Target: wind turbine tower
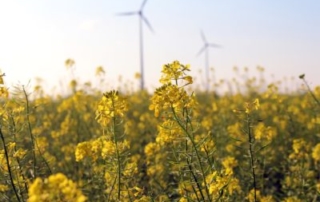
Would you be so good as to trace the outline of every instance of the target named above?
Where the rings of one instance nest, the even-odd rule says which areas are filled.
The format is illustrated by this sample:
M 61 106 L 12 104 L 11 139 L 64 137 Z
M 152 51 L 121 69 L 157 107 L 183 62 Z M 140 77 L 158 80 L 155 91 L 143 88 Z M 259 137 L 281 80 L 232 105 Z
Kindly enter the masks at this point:
M 221 48 L 221 46 L 216 44 L 210 43 L 207 41 L 205 36 L 202 30 L 201 33 L 201 37 L 203 41 L 204 45 L 203 46 L 200 50 L 197 55 L 198 56 L 204 52 L 205 54 L 205 69 L 206 83 L 205 87 L 207 92 L 209 89 L 209 83 L 210 79 L 209 74 L 209 48 L 213 47 L 216 48 Z
M 143 90 L 145 86 L 144 79 L 144 61 L 143 36 L 143 24 L 146 24 L 148 28 L 149 28 L 151 32 L 154 32 L 151 25 L 148 20 L 145 16 L 143 12 L 143 10 L 147 2 L 147 0 L 144 0 L 141 5 L 139 10 L 138 11 L 130 12 L 119 13 L 118 15 L 125 16 L 138 15 L 139 19 L 139 36 L 140 42 L 139 40 L 140 48 L 140 77 L 141 75 L 140 82 L 140 89 Z

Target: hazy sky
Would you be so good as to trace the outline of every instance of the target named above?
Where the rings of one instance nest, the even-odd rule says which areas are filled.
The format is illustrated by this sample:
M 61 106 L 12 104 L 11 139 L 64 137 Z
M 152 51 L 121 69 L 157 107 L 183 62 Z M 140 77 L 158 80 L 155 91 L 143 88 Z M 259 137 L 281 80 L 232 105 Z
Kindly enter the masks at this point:
M 190 64 L 195 75 L 204 65 L 204 55 L 195 57 L 203 44 L 199 31 L 203 30 L 209 42 L 220 44 L 224 48 L 216 49 L 210 49 L 210 66 L 215 67 L 216 79 L 230 78 L 234 75 L 231 70 L 235 66 L 255 69 L 257 65 L 265 67 L 267 76 L 274 74 L 277 78 L 297 76 L 304 72 L 313 87 L 320 84 L 320 1 L 314 0 L 270 0 L 266 1 L 248 0 L 148 0 L 144 12 L 156 33 L 152 33 L 144 26 L 145 60 L 145 74 L 147 86 L 157 86 L 162 65 L 177 60 L 184 64 Z M 115 82 L 121 73 L 125 79 L 133 79 L 135 73 L 139 71 L 139 47 L 138 16 L 120 17 L 114 14 L 122 12 L 139 10 L 142 0 L 9 0 L 0 0 L 0 69 L 7 74 L 6 79 L 8 84 L 20 82 L 24 83 L 37 77 L 42 77 L 48 86 L 59 85 L 60 80 L 68 76 L 63 62 L 68 58 L 76 60 L 76 76 L 84 80 L 94 80 L 94 73 L 97 66 L 103 66 L 106 71 L 106 79 L 111 83 Z

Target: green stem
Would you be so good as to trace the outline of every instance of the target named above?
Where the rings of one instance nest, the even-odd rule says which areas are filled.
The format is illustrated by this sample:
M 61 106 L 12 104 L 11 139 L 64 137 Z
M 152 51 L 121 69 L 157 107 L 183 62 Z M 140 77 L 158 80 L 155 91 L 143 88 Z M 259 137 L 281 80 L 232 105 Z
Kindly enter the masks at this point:
M 254 162 L 255 158 L 254 160 L 254 139 L 251 128 L 251 123 L 250 116 L 251 115 L 247 114 L 247 131 L 248 133 L 249 149 L 250 162 L 252 175 L 253 180 L 254 196 L 254 201 L 257 202 L 257 199 L 256 190 L 257 192 L 256 183 L 255 164 Z
M 112 201 L 112 196 L 111 198 L 112 194 L 112 193 L 114 189 L 117 179 L 117 177 L 112 184 L 111 189 L 109 193 L 109 196 L 107 196 L 107 200 L 105 201 L 109 201 L 110 197 Z
M 16 187 L 14 183 L 13 176 L 11 169 L 10 163 L 9 160 L 9 156 L 5 141 L 1 126 L 0 127 L 0 134 L 3 145 L 4 150 L 6 159 L 7 168 L 9 173 L 10 181 L 12 187 L 16 197 L 19 202 L 21 201 L 18 194 Z
M 37 176 L 36 168 L 37 164 L 36 155 L 35 150 L 37 149 L 40 155 L 40 156 L 44 162 L 47 168 L 48 168 L 49 174 L 52 174 L 52 172 L 48 162 L 47 161 L 44 157 L 40 149 L 34 136 L 32 132 L 32 127 L 30 121 L 30 116 L 29 118 L 30 111 L 29 100 L 28 95 L 25 90 L 24 85 L 23 88 L 23 92 L 25 97 L 26 103 L 26 115 L 28 127 L 29 134 L 31 138 L 32 148 L 34 162 L 33 160 L 33 178 L 36 178 Z
M 199 190 L 202 200 L 205 201 L 205 196 L 203 194 L 200 183 L 199 183 L 198 179 L 195 174 L 193 170 L 192 165 L 190 163 L 188 157 L 187 160 L 188 167 L 190 171 L 194 181 L 195 181 L 196 185 Z M 197 199 L 199 199 L 198 196 L 197 192 L 195 192 Z
M 309 92 L 318 105 L 320 106 L 320 102 L 312 91 L 310 87 L 304 78 L 303 77 L 303 81 L 307 87 Z
M 18 163 L 19 174 L 21 175 L 24 185 L 24 187 L 27 194 L 28 192 L 28 187 L 26 178 L 24 174 L 23 175 L 22 166 L 20 160 L 20 158 L 18 157 L 16 157 L 17 165 Z M 10 118 L 12 123 L 12 128 L 11 133 L 13 137 L 14 142 L 17 142 L 16 133 L 16 126 L 15 121 L 12 114 L 10 114 Z M 17 147 L 15 144 L 14 149 L 15 153 L 17 151 Z M 25 201 L 22 193 L 21 192 L 22 201 Z
M 189 162 L 188 155 L 188 142 L 186 139 L 185 144 L 185 151 L 187 156 L 186 157 L 187 162 L 188 166 L 188 170 L 189 169 L 193 179 L 194 180 L 199 191 L 202 199 L 204 202 L 205 198 L 202 191 L 201 186 L 199 183 L 197 178 L 194 172 L 191 162 Z M 188 112 L 186 108 L 184 108 L 183 112 L 183 116 L 186 117 L 186 130 L 188 130 L 188 123 L 190 123 L 192 131 L 193 129 L 190 120 L 188 118 Z M 200 201 L 198 194 L 194 186 L 192 184 L 192 188 L 195 194 L 198 201 Z
M 114 116 L 112 120 L 112 128 L 114 143 L 116 148 L 117 162 L 118 166 L 117 164 L 117 168 L 118 174 L 117 172 L 118 178 L 118 199 L 120 202 L 120 196 L 121 180 L 121 162 L 120 155 L 118 147 L 118 143 L 116 135 L 116 117 Z M 115 109 L 115 104 L 113 99 L 112 101 L 113 109 Z
M 180 127 L 184 131 L 187 136 L 187 137 L 191 142 L 192 146 L 194 149 L 196 153 L 197 158 L 201 171 L 205 187 L 206 193 L 209 199 L 209 201 L 211 201 L 209 192 L 208 187 L 208 185 L 205 179 L 205 174 L 204 170 L 200 156 L 199 152 L 192 136 L 187 129 L 183 125 L 180 121 L 172 105 L 171 104 L 171 109 L 173 113 L 175 119 Z
M 171 146 L 172 150 L 173 156 L 175 159 L 176 163 L 180 164 L 181 163 L 180 159 L 177 155 L 175 149 L 172 147 Z M 195 195 L 197 199 L 197 201 L 201 201 L 196 190 L 196 189 L 192 183 L 192 189 L 195 194 Z M 180 167 L 179 165 L 179 170 L 178 170 L 181 183 L 182 182 L 183 182 L 184 178 L 183 180 L 183 173 L 180 168 Z M 193 170 L 192 172 L 192 168 L 190 169 L 191 164 L 190 166 L 188 159 L 187 159 L 188 167 L 190 171 L 194 176 Z M 185 144 L 186 152 L 187 154 L 187 148 L 188 150 L 187 144 L 187 140 Z M 188 196 L 188 191 L 185 186 L 184 183 L 183 185 L 187 194 Z M 185 157 L 187 158 L 189 157 Z
M 35 149 L 34 135 L 33 135 L 30 121 L 29 117 L 30 111 L 29 106 L 29 102 L 28 95 L 25 90 L 24 85 L 23 88 L 23 92 L 25 97 L 26 103 L 26 115 L 28 127 L 28 129 L 31 141 L 32 147 L 33 163 L 33 176 L 32 174 L 33 179 L 37 177 L 37 173 L 36 169 L 37 163 Z

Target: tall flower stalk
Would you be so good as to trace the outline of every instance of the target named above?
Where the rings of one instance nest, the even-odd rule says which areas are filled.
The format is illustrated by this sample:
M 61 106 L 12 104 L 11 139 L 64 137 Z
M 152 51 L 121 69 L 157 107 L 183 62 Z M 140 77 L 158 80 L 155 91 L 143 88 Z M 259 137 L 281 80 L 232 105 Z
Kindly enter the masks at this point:
M 117 127 L 122 121 L 124 114 L 127 110 L 127 105 L 125 100 L 121 97 L 120 97 L 118 92 L 116 91 L 110 91 L 104 95 L 101 101 L 99 102 L 97 111 L 96 112 L 96 118 L 99 123 L 103 126 L 110 130 L 111 135 L 113 140 L 113 143 L 115 147 L 115 151 L 117 164 L 117 178 L 116 176 L 118 188 L 117 189 L 117 197 L 119 201 L 121 198 L 121 183 L 122 163 L 121 165 L 122 159 L 120 153 L 119 145 L 118 145 L 121 134 L 118 134 Z
M 258 201 L 258 194 L 259 192 L 257 184 L 257 180 L 256 161 L 257 163 L 256 152 L 257 152 L 255 148 L 256 144 L 256 138 L 254 132 L 254 116 L 253 112 L 259 109 L 260 105 L 259 101 L 260 100 L 256 99 L 252 102 L 246 102 L 243 110 L 235 110 L 233 111 L 237 113 L 244 116 L 244 129 L 243 131 L 247 136 L 248 149 L 249 165 L 251 172 L 250 171 L 252 182 L 252 189 L 249 194 L 250 201 L 254 201 L 254 202 Z M 264 148 L 259 148 L 262 149 Z
M 211 200 L 207 183 L 205 179 L 208 170 L 204 164 L 204 159 L 201 155 L 199 149 L 200 144 L 196 142 L 195 136 L 196 130 L 195 124 L 197 124 L 193 111 L 197 104 L 194 93 L 189 96 L 185 88 L 188 85 L 193 83 L 192 77 L 187 74 L 190 69 L 189 65 L 182 65 L 177 61 L 163 66 L 162 75 L 160 81 L 163 85 L 157 89 L 151 99 L 152 103 L 149 108 L 154 111 L 156 117 L 161 116 L 164 120 L 159 129 L 159 133 L 156 140 L 159 144 L 173 144 L 173 151 L 179 175 L 180 175 L 180 183 L 183 183 L 188 180 L 192 186 L 191 191 L 194 198 L 203 201 Z M 189 177 L 186 180 L 184 173 L 190 173 Z
M 79 143 L 76 149 L 75 156 L 76 154 L 76 161 L 82 161 L 87 157 L 91 158 L 93 165 L 93 173 L 98 173 L 104 175 L 106 187 L 106 191 L 102 191 L 107 194 L 103 200 L 106 201 L 121 201 L 130 196 L 126 187 L 127 185 L 123 177 L 128 177 L 126 167 L 129 161 L 127 153 L 128 153 L 129 145 L 128 141 L 124 140 L 123 127 L 122 123 L 127 109 L 127 103 L 124 97 L 120 96 L 117 91 L 111 91 L 104 94 L 101 100 L 99 101 L 96 112 L 96 119 L 103 129 L 102 135 L 96 139 L 89 141 Z M 127 191 L 127 195 L 123 193 Z

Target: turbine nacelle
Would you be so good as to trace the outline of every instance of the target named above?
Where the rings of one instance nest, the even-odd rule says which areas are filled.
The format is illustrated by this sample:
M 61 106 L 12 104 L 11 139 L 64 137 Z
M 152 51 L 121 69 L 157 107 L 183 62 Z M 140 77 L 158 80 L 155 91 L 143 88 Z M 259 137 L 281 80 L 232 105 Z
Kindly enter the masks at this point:
M 150 23 L 146 17 L 144 16 L 143 12 L 143 8 L 145 7 L 147 0 L 144 0 L 138 11 L 126 12 L 119 13 L 116 15 L 121 16 L 125 16 L 138 15 L 140 19 L 141 20 L 146 24 L 150 31 L 154 33 L 154 31 Z
M 214 48 L 222 48 L 222 46 L 217 44 L 212 43 L 208 43 L 208 41 L 207 41 L 205 36 L 202 30 L 201 33 L 201 37 L 204 43 L 203 47 L 201 48 L 197 54 L 197 56 L 198 56 L 207 49 L 211 47 Z

